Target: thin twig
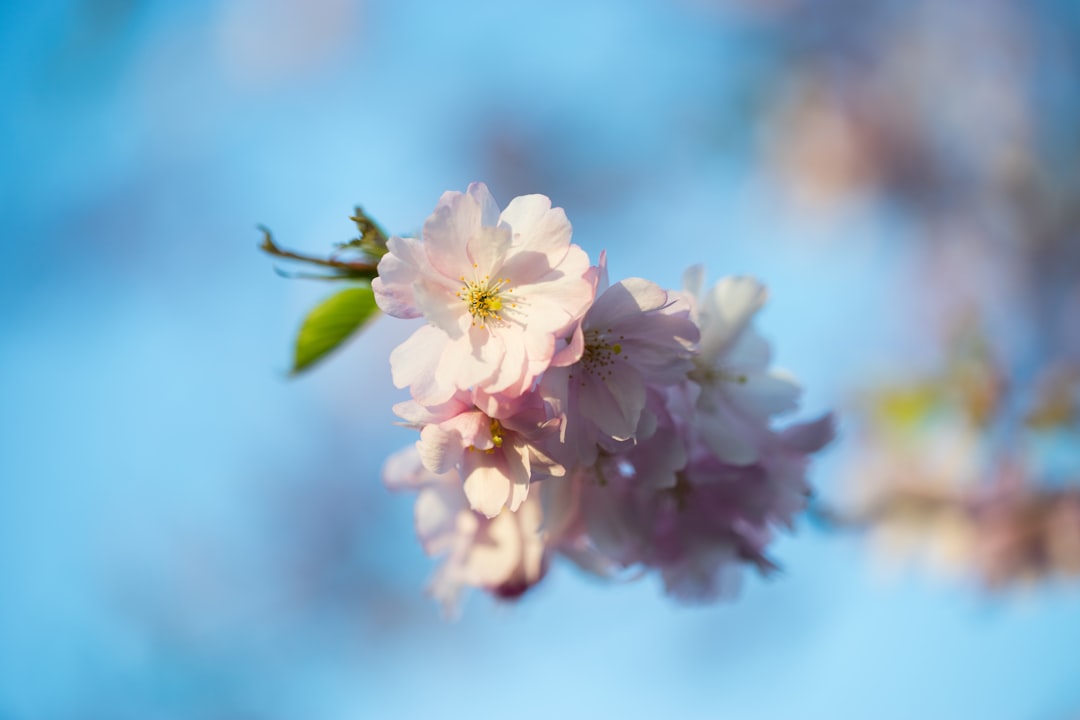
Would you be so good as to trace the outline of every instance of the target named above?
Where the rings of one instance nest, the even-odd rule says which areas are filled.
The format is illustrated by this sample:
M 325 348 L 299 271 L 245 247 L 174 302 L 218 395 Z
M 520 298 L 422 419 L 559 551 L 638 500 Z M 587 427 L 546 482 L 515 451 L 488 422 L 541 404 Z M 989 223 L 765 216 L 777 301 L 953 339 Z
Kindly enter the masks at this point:
M 277 245 L 274 241 L 270 232 L 267 228 L 260 226 L 259 230 L 264 233 L 264 239 L 259 248 L 268 254 L 293 261 L 306 263 L 329 268 L 339 272 L 344 276 L 362 279 L 372 279 L 377 276 L 377 265 L 369 262 L 347 261 L 332 259 L 326 259 L 305 255 L 287 250 Z

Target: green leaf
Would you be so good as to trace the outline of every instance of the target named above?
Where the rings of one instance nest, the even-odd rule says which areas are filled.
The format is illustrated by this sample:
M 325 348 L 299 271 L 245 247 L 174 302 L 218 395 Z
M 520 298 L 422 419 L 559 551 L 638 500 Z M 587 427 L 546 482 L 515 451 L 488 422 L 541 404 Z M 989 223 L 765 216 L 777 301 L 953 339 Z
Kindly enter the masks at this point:
M 334 294 L 314 308 L 305 319 L 297 337 L 292 375 L 298 374 L 306 370 L 340 345 L 377 313 L 377 308 L 371 288 L 366 286 L 347 289 Z

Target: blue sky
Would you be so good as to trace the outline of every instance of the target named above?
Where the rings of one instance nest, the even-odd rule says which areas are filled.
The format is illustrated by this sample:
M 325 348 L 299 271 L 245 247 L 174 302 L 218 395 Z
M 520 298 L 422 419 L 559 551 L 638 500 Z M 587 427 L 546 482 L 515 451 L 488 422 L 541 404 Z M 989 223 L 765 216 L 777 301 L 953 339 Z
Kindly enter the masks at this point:
M 993 597 L 916 572 L 884 580 L 859 538 L 826 535 L 806 524 L 774 548 L 785 573 L 769 582 L 750 578 L 739 602 L 707 608 L 678 608 L 651 579 L 612 588 L 558 564 L 544 584 L 514 607 L 473 596 L 458 624 L 444 623 L 421 589 L 433 566 L 413 539 L 409 498 L 389 495 L 377 481 L 383 456 L 414 438 L 393 421 L 387 354 L 412 328 L 385 318 L 308 378 L 286 380 L 290 342 L 300 317 L 328 288 L 282 280 L 256 251 L 258 222 L 272 227 L 281 243 L 317 254 L 350 234 L 348 211 L 360 202 L 387 227 L 403 234 L 419 227 L 442 191 L 486 179 L 501 203 L 517 192 L 544 192 L 567 209 L 578 242 L 594 257 L 606 247 L 612 278 L 641 275 L 673 287 L 687 265 L 704 261 L 711 274 L 750 273 L 764 278 L 773 294 L 759 326 L 776 344 L 778 361 L 805 381 L 807 416 L 834 406 L 880 371 L 919 362 L 902 302 L 907 225 L 882 208 L 860 207 L 818 222 L 783 214 L 753 175 L 755 128 L 739 99 L 769 58 L 755 21 L 690 2 L 402 3 L 236 3 L 75 3 L 0 7 L 0 196 L 3 200 L 6 318 L 0 344 L 0 718 L 168 718 L 545 717 L 1064 718 L 1080 709 L 1075 650 L 1080 644 L 1077 588 L 1057 583 Z M 812 473 L 827 494 L 846 454 L 843 436 Z

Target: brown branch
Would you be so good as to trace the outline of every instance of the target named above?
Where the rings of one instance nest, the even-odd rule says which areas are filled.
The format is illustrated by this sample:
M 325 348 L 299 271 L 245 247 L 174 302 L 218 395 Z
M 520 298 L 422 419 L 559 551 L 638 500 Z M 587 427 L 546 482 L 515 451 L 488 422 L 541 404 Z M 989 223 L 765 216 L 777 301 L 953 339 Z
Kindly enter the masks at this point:
M 309 256 L 284 249 L 275 243 L 270 232 L 267 228 L 260 226 L 259 228 L 264 234 L 264 239 L 258 248 L 270 255 L 292 261 L 301 262 L 333 269 L 345 277 L 370 280 L 377 276 L 377 264 L 369 262 L 347 261 Z

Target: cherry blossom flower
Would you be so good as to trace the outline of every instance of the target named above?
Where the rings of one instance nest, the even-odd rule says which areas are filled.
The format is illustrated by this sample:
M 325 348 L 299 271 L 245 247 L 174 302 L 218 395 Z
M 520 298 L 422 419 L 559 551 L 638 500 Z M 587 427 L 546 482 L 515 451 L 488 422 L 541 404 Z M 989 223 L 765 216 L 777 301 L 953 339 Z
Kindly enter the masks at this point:
M 470 587 L 483 589 L 502 599 L 517 598 L 540 580 L 546 571 L 548 563 L 541 523 L 543 510 L 538 496 L 525 500 L 516 512 L 505 510 L 491 519 L 470 509 L 458 471 L 436 474 L 424 468 L 416 448 L 410 447 L 391 456 L 384 466 L 384 482 L 392 490 L 418 492 L 414 512 L 417 533 L 427 555 L 445 557 L 429 586 L 430 593 L 442 604 L 445 613 L 452 616 L 457 614 L 463 590 Z
M 764 575 L 773 572 L 777 566 L 764 553 L 777 527 L 791 528 L 795 513 L 804 509 L 809 496 L 809 489 L 805 477 L 809 454 L 818 451 L 831 441 L 834 433 L 832 416 L 827 415 L 817 420 L 793 426 L 780 433 L 771 434 L 759 461 L 749 465 L 731 465 L 704 447 L 697 450 L 655 518 L 652 562 L 660 569 L 667 592 L 683 602 L 703 602 L 733 595 L 739 588 L 742 566 L 751 565 Z
M 378 304 L 387 314 L 404 318 L 423 317 L 428 322 L 390 355 L 394 381 L 398 387 L 410 387 L 413 397 L 427 406 L 446 402 L 456 391 L 471 389 L 513 397 L 526 392 L 552 361 L 558 339 L 569 335 L 595 297 L 586 252 L 571 243 L 571 226 L 564 213 L 541 194 L 515 197 L 501 213 L 485 184 L 473 183 L 465 193 L 445 192 L 418 238 L 391 238 L 372 285 Z
M 530 481 L 542 477 L 564 475 L 564 468 L 542 450 L 538 441 L 557 430 L 558 420 L 550 417 L 541 398 L 533 393 L 506 403 L 489 403 L 486 411 L 477 407 L 471 394 L 459 392 L 447 402 L 429 409 L 412 400 L 395 406 L 394 411 L 410 424 L 421 429 L 421 436 L 416 445 L 424 466 L 432 472 L 441 474 L 454 470 L 460 471 L 465 495 L 471 507 L 489 518 L 497 516 L 505 506 L 515 512 L 527 498 Z
M 767 290 L 759 281 L 747 277 L 724 277 L 703 297 L 695 309 L 701 332 L 699 351 L 690 378 L 702 388 L 697 405 L 699 413 L 697 423 L 700 434 L 719 457 L 734 464 L 750 464 L 758 459 L 772 418 L 797 408 L 802 389 L 789 374 L 771 367 L 771 348 L 751 324 L 754 316 L 767 300 Z M 697 297 L 701 277 L 699 268 L 693 268 L 687 274 L 688 292 Z
M 649 388 L 682 382 L 693 365 L 691 359 L 699 332 L 690 318 L 690 305 L 677 294 L 670 294 L 652 282 L 639 278 L 629 278 L 606 288 L 606 271 L 602 257 L 600 268 L 601 293 L 584 317 L 579 330 L 581 346 L 580 359 L 571 366 L 549 368 L 544 377 L 540 389 L 565 419 L 560 435 L 566 460 L 588 465 L 595 461 L 599 447 L 609 451 L 616 451 L 620 442 L 634 438 L 639 428 Z
M 750 565 L 767 574 L 776 568 L 764 552 L 777 527 L 791 527 L 795 514 L 805 508 L 809 492 L 805 477 L 809 455 L 829 443 L 833 434 L 832 417 L 828 416 L 769 435 L 758 463 L 737 466 L 721 459 L 703 442 L 684 450 L 673 433 L 682 425 L 663 418 L 655 433 L 625 454 L 609 457 L 590 472 L 579 471 L 571 478 L 575 485 L 573 509 L 561 511 L 571 517 L 561 519 L 561 526 L 574 529 L 578 546 L 585 544 L 614 567 L 658 570 L 668 593 L 683 602 L 703 602 L 731 596 L 738 590 L 743 567 Z M 593 566 L 604 566 L 588 557 Z
M 445 557 L 431 583 L 431 591 L 452 613 L 466 587 L 480 588 L 499 598 L 516 598 L 542 579 L 553 556 L 559 555 L 600 577 L 656 572 L 671 596 L 694 603 L 733 594 L 745 565 L 768 573 L 775 567 L 765 552 L 777 528 L 791 527 L 810 495 L 806 477 L 809 457 L 832 439 L 831 416 L 777 430 L 772 421 L 796 407 L 801 389 L 789 376 L 772 368 L 770 347 L 751 325 L 766 298 L 765 288 L 752 278 L 728 277 L 702 295 L 700 268 L 688 272 L 686 292 L 667 291 L 649 280 L 631 277 L 609 285 L 604 253 L 595 267 L 571 240 L 571 227 L 564 213 L 542 195 L 518 196 L 501 212 L 485 185 L 474 182 L 465 193 L 445 192 L 418 238 L 390 238 L 372 286 L 378 305 L 391 316 L 426 320 L 390 357 L 394 385 L 409 389 L 412 399 L 394 406 L 395 412 L 421 435 L 415 446 L 390 457 L 383 476 L 388 487 L 417 491 L 416 526 L 426 553 Z

